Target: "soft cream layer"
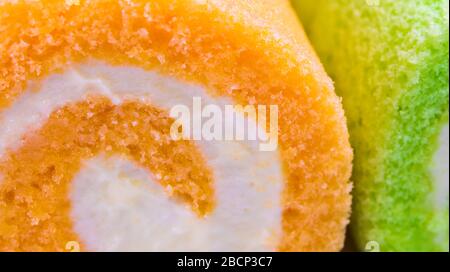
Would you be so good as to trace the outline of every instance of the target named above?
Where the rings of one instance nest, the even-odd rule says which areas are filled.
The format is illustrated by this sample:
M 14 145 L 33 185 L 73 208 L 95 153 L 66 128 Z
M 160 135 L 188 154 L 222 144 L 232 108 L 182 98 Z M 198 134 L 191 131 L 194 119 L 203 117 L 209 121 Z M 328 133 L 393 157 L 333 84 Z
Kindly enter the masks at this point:
M 434 164 L 432 170 L 433 175 L 435 180 L 435 191 L 437 203 L 438 207 L 448 207 L 449 195 L 449 125 L 447 124 L 442 130 L 439 140 L 439 148 L 435 155 L 434 160 Z
M 72 215 L 75 229 L 89 250 L 108 251 L 124 250 L 139 251 L 171 251 L 178 250 L 201 251 L 259 251 L 275 249 L 281 229 L 281 194 L 283 180 L 278 152 L 260 152 L 258 141 L 199 141 L 197 144 L 214 173 L 217 207 L 207 218 L 199 218 L 187 207 L 177 202 L 166 193 L 171 188 L 163 188 L 152 179 L 152 174 L 119 157 L 107 159 L 101 156 L 87 162 L 74 181 L 71 197 L 73 208 Z M 28 91 L 0 116 L 0 158 L 7 150 L 19 148 L 24 135 L 31 130 L 38 129 L 54 110 L 70 102 L 79 101 L 89 94 L 103 94 L 118 104 L 125 99 L 140 99 L 168 111 L 175 105 L 192 106 L 192 96 L 201 97 L 204 104 L 214 104 L 221 107 L 232 102 L 227 98 L 211 96 L 201 87 L 181 82 L 173 78 L 133 67 L 115 67 L 99 62 L 74 65 L 64 73 L 52 75 L 37 84 L 30 82 Z

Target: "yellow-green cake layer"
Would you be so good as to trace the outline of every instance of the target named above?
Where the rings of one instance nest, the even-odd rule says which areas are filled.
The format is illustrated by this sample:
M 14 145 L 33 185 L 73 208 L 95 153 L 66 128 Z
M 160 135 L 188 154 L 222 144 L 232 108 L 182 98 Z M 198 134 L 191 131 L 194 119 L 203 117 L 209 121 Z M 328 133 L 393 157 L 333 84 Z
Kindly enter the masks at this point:
M 364 249 L 368 242 L 373 241 L 379 244 L 382 251 L 448 251 L 448 181 L 433 175 L 433 161 L 438 145 L 438 140 L 444 125 L 448 123 L 448 80 L 448 55 L 449 37 L 447 0 L 386 0 L 376 1 L 354 0 L 294 0 L 293 2 L 322 61 L 336 83 L 337 92 L 343 99 L 355 154 L 355 163 L 353 177 L 355 182 L 352 230 L 360 249 Z

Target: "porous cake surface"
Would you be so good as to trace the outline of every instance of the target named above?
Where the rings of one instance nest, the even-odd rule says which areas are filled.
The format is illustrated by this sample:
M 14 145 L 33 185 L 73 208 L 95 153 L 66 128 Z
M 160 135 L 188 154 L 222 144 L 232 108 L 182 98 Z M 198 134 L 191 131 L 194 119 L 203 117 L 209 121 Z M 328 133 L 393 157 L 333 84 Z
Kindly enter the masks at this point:
M 2 126 L 5 130 L 0 135 L 4 148 L 0 145 L 0 155 L 7 148 L 30 154 L 18 159 L 21 163 L 5 170 L 13 187 L 17 180 L 49 188 L 53 183 L 29 173 L 30 165 L 36 165 L 40 169 L 59 169 L 58 186 L 67 188 L 61 194 L 70 196 L 70 214 L 75 232 L 87 250 L 108 251 L 227 251 L 235 250 L 254 251 L 275 249 L 280 235 L 281 215 L 281 194 L 283 183 L 278 152 L 259 152 L 260 141 L 220 141 L 172 142 L 170 133 L 173 120 L 168 114 L 175 105 L 190 105 L 193 97 L 201 98 L 204 104 L 219 106 L 232 104 L 232 100 L 221 97 L 209 97 L 202 87 L 184 83 L 160 74 L 129 66 L 112 66 L 98 61 L 75 65 L 63 73 L 54 74 L 40 82 L 38 93 L 29 90 L 4 112 Z M 33 200 L 33 206 L 53 207 L 56 214 L 66 199 L 58 197 L 58 193 L 50 191 L 42 198 Z M 26 145 L 15 135 L 25 135 L 30 128 L 39 130 L 37 139 Z M 9 208 L 11 215 L 29 212 L 27 206 Z M 235 117 L 248 122 L 254 122 L 237 111 Z M 26 194 L 28 186 L 15 190 L 15 194 Z M 63 171 L 65 165 L 74 165 L 75 171 Z M 50 130 L 48 126 L 41 127 L 44 122 L 56 123 Z M 54 110 L 59 113 L 52 119 Z M 88 103 L 73 103 L 84 100 Z M 29 149 L 39 144 L 39 148 Z M 71 139 L 77 139 L 75 145 Z
M 334 93 L 333 86 L 311 48 L 287 1 L 193 1 L 188 0 L 122 1 L 106 0 L 82 1 L 2 1 L 0 7 L 0 117 L 23 118 L 15 108 L 28 103 L 27 97 L 43 91 L 45 83 L 56 76 L 61 84 L 67 71 L 83 63 L 88 67 L 91 61 L 98 61 L 110 67 L 134 68 L 157 73 L 171 80 L 199 86 L 207 97 L 226 97 L 233 103 L 256 105 L 277 105 L 279 110 L 279 148 L 274 156 L 282 181 L 277 207 L 281 207 L 279 220 L 276 213 L 258 213 L 271 216 L 282 232 L 266 250 L 297 251 L 333 251 L 341 249 L 350 211 L 350 177 L 352 156 L 344 115 L 339 98 Z M 157 183 L 163 185 L 167 195 L 184 204 L 200 219 L 215 216 L 220 203 L 214 163 L 197 144 L 189 141 L 173 142 L 164 133 L 171 121 L 165 108 L 139 96 L 123 97 L 117 102 L 105 93 L 125 92 L 108 87 L 105 92 L 98 92 L 62 105 L 47 103 L 58 107 L 47 114 L 23 134 L 17 136 L 14 146 L 7 145 L 0 161 L 0 251 L 19 251 L 64 250 L 67 241 L 81 241 L 81 250 L 90 250 L 91 233 L 80 231 L 80 224 L 89 225 L 95 220 L 84 224 L 81 205 L 77 200 L 87 172 L 97 173 L 89 167 L 105 154 L 108 158 L 123 157 L 154 175 Z M 98 75 L 93 82 L 109 82 L 104 77 Z M 160 85 L 152 83 L 148 91 L 160 89 Z M 238 177 L 237 173 L 229 172 L 230 177 Z M 95 89 L 98 84 L 83 86 Z M 247 249 L 236 245 L 235 250 Z M 74 94 L 67 90 L 65 96 Z M 243 220 L 245 214 L 237 213 Z
M 342 96 L 350 130 L 352 146 L 355 150 L 355 164 L 353 178 L 355 182 L 353 222 L 352 229 L 360 248 L 364 249 L 367 242 L 377 241 L 383 251 L 423 251 L 448 250 L 448 165 L 441 170 L 447 173 L 435 175 L 434 168 L 435 154 L 439 147 L 440 134 L 445 135 L 444 125 L 448 123 L 448 80 L 448 45 L 449 38 L 448 15 L 448 0 L 387 0 L 375 1 L 353 0 L 314 1 L 306 0 L 294 0 L 293 3 L 304 23 L 305 27 L 327 70 L 335 81 L 338 95 Z

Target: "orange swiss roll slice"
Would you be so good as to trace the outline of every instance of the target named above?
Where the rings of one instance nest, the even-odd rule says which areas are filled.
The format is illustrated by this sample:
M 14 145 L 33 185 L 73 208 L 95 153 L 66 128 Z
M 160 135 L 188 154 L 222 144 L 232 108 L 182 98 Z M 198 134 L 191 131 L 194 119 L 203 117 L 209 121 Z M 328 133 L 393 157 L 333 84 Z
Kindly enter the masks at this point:
M 341 103 L 287 1 L 186 0 L 120 1 L 116 0 L 66 1 L 53 0 L 35 1 L 0 1 L 0 251 L 272 251 L 334 251 L 342 248 L 350 207 L 350 176 L 352 153 Z

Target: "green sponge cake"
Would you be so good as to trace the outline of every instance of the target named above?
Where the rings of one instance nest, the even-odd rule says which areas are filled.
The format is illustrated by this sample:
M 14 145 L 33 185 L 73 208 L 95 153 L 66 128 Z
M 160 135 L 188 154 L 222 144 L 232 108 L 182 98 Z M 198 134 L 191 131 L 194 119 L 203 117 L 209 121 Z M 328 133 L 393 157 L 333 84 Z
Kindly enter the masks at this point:
M 378 245 L 381 251 L 449 251 L 448 129 L 449 91 L 449 50 L 448 0 L 292 0 L 317 51 L 328 71 L 335 81 L 338 94 L 342 96 L 351 134 L 351 140 L 355 151 L 354 182 L 354 209 L 351 228 L 359 249 L 364 250 L 368 246 Z

